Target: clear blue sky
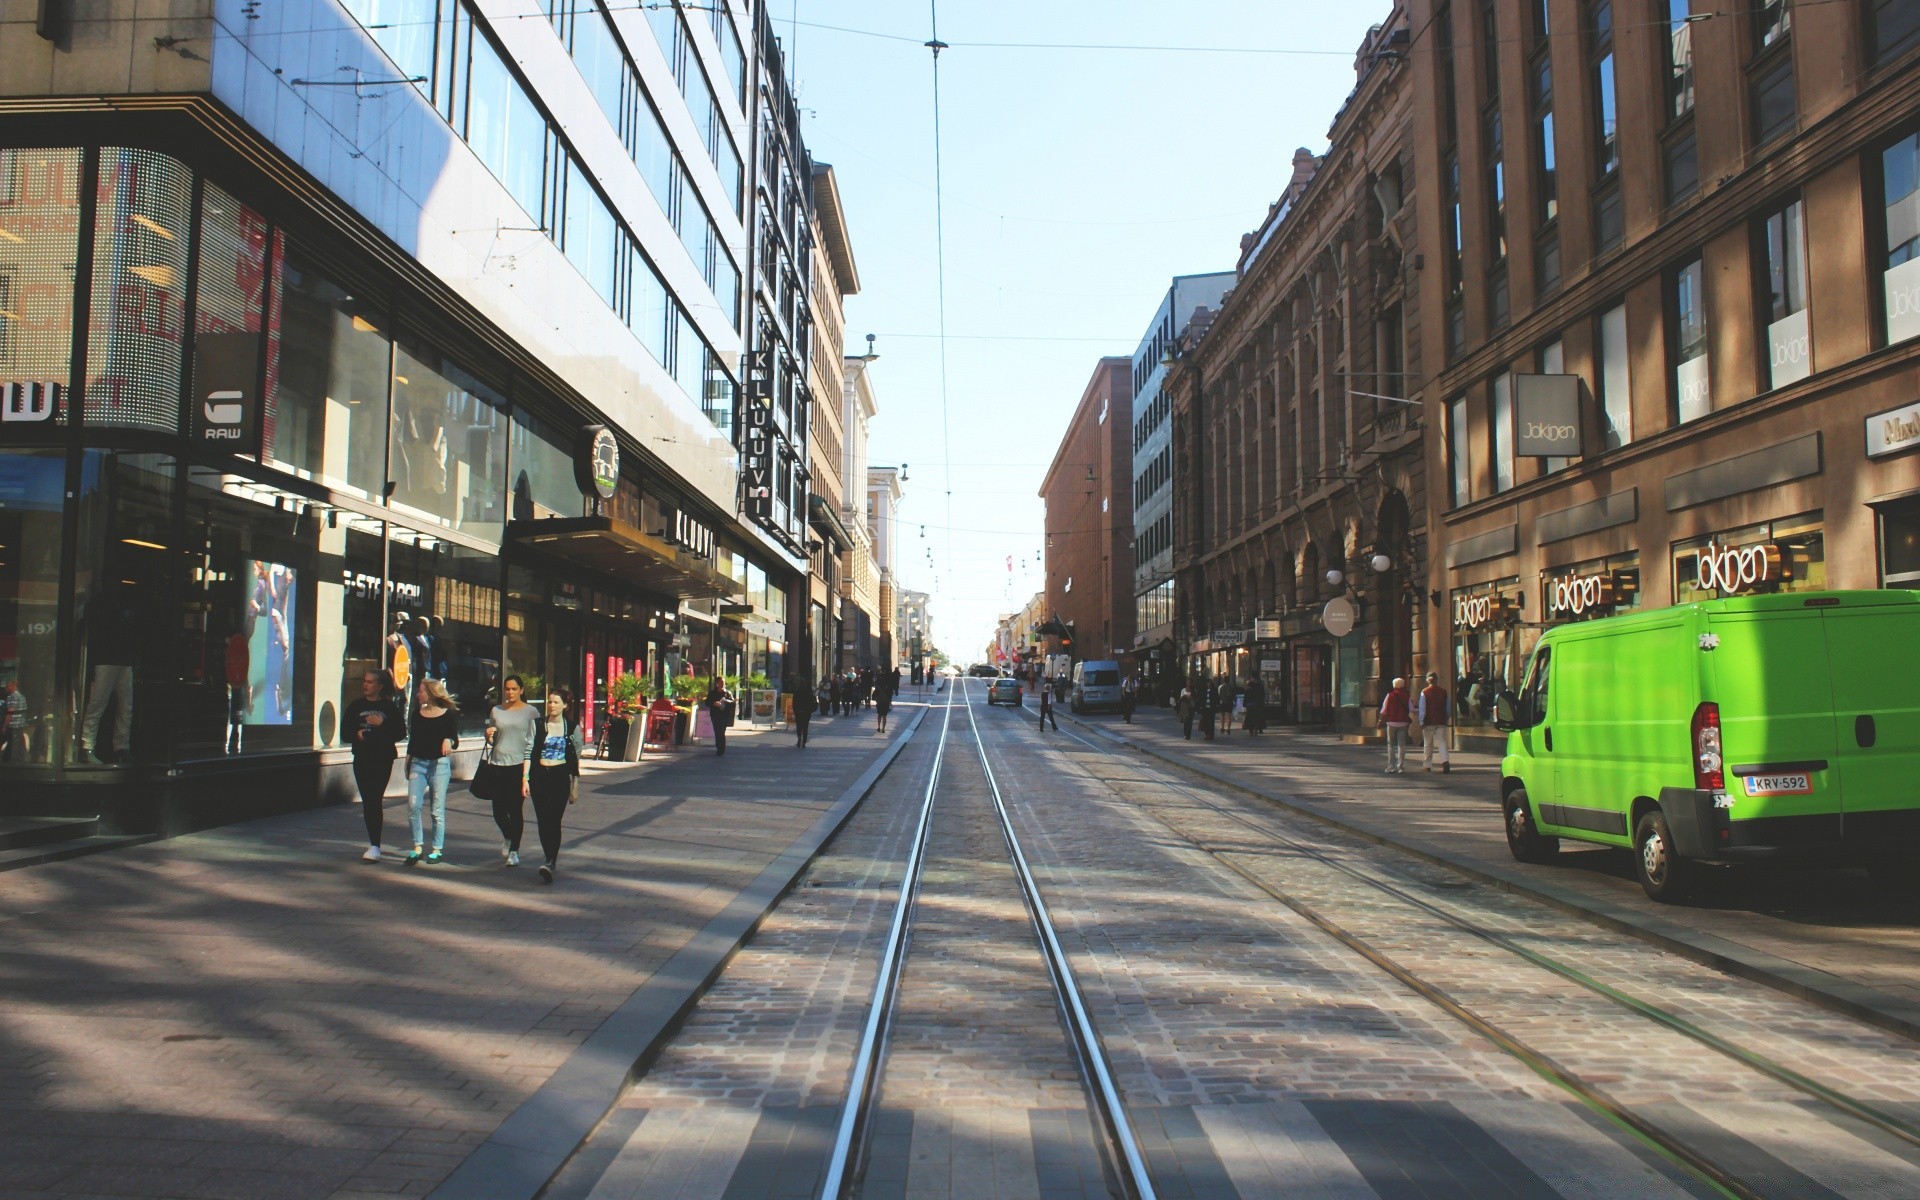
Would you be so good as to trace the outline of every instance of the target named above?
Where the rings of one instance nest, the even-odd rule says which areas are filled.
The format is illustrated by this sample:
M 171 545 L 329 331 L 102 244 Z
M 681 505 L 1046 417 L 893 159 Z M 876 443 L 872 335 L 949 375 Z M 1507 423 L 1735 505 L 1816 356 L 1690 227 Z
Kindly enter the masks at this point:
M 846 306 L 851 352 L 876 333 L 878 414 L 870 441 L 872 463 L 909 465 L 898 568 L 904 585 L 931 591 L 935 640 L 965 662 L 982 652 L 998 614 L 1016 609 L 1042 584 L 1039 483 L 1098 357 L 1132 352 L 1173 275 L 1232 268 L 1241 234 L 1255 228 L 1287 179 L 1295 147 L 1324 151 L 1327 126 L 1353 84 L 1352 57 L 1366 29 L 1390 11 L 1384 0 L 1345 4 L 1284 0 L 974 0 L 939 4 L 940 74 L 946 279 L 946 412 L 943 420 L 935 225 L 932 77 L 928 4 L 817 0 L 769 0 L 774 25 L 793 66 L 809 151 L 836 169 L 863 291 Z M 976 46 L 981 42 L 1256 48 L 1289 53 L 1225 53 Z

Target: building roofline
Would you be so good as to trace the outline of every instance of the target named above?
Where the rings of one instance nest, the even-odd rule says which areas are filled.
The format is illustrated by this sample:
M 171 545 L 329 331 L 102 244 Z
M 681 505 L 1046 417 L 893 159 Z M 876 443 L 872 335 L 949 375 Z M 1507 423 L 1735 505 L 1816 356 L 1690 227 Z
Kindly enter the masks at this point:
M 831 164 L 814 160 L 812 172 L 812 187 L 815 211 L 821 227 L 822 241 L 839 286 L 838 291 L 845 296 L 858 295 L 860 284 L 848 233 L 844 208 L 837 185 L 837 178 Z
M 1044 476 L 1037 494 L 1044 499 L 1050 489 L 1055 474 L 1060 467 L 1071 433 L 1091 404 L 1102 372 L 1111 370 L 1116 366 L 1123 368 L 1130 374 L 1133 360 L 1131 355 L 1121 356 L 1109 355 L 1101 357 L 1089 378 L 1083 394 L 1062 434 L 1054 456 Z M 1131 400 L 1131 390 L 1116 394 Z

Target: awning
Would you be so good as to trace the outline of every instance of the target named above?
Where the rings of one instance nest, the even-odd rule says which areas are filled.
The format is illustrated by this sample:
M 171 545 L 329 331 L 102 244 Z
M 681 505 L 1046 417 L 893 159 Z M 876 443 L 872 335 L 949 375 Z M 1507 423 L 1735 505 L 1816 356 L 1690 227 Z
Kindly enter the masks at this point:
M 843 551 L 853 549 L 854 541 L 852 535 L 833 508 L 824 497 L 816 493 L 808 495 L 809 518 L 814 527 L 832 538 Z
M 707 599 L 732 597 L 740 592 L 740 585 L 717 571 L 703 559 L 625 523 L 605 516 L 509 522 L 506 538 L 555 557 L 587 567 L 649 591 L 680 599 Z

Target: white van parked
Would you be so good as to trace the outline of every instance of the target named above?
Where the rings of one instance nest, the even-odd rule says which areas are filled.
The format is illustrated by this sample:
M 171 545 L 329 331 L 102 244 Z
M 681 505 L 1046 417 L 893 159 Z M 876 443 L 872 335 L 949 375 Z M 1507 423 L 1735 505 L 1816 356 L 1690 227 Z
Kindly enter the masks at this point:
M 1117 711 L 1121 707 L 1122 697 L 1120 664 L 1113 660 L 1088 660 L 1076 664 L 1073 671 L 1069 705 L 1071 711 L 1077 713 L 1099 710 Z

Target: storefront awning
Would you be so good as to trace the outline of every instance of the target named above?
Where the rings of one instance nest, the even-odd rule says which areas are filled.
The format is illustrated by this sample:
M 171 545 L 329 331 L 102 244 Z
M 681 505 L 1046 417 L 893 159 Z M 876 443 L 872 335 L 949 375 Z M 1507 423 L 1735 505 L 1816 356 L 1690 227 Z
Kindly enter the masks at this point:
M 808 505 L 810 521 L 813 526 L 834 540 L 841 550 L 851 550 L 855 544 L 851 533 L 830 504 L 820 495 L 815 493 L 808 496 Z
M 511 522 L 507 527 L 507 539 L 558 558 L 584 566 L 664 596 L 693 600 L 731 597 L 739 594 L 741 586 L 699 558 L 633 526 L 606 516 Z

